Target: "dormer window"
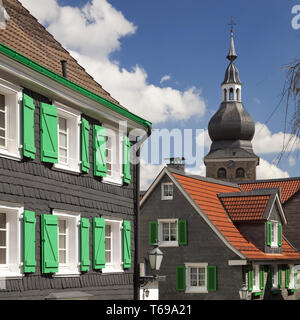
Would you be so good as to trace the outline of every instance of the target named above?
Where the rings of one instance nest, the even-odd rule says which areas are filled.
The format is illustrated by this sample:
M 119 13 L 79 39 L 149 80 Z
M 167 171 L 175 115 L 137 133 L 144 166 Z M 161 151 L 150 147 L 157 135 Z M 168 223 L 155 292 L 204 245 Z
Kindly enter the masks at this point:
M 273 247 L 277 247 L 278 245 L 278 222 L 271 222 L 271 246 Z
M 173 184 L 171 183 L 163 183 L 162 186 L 162 200 L 172 200 L 173 198 Z
M 267 223 L 266 230 L 266 234 L 267 246 L 274 248 L 280 247 L 282 244 L 282 224 L 277 221 L 268 221 Z

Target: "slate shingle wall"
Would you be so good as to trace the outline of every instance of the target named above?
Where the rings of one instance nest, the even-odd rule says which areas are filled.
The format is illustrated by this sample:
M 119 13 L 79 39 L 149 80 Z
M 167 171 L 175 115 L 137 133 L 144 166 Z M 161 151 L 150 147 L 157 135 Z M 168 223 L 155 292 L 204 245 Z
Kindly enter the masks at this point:
M 25 89 L 24 92 L 34 98 L 36 106 L 35 113 L 35 144 L 37 151 L 35 160 L 24 160 L 20 162 L 0 157 L 0 201 L 22 204 L 26 210 L 35 211 L 37 220 L 36 229 L 36 253 L 37 265 L 35 274 L 25 275 L 22 280 L 6 280 L 6 290 L 0 290 L 0 299 L 30 297 L 41 298 L 48 295 L 51 290 L 56 291 L 73 288 L 77 291 L 88 291 L 101 299 L 102 290 L 111 290 L 102 298 L 109 299 L 133 299 L 134 221 L 136 209 L 135 192 L 135 167 L 131 168 L 132 181 L 130 185 L 120 187 L 105 183 L 93 176 L 93 148 L 92 125 L 100 123 L 84 115 L 90 123 L 90 160 L 91 166 L 89 174 L 73 174 L 52 169 L 50 164 L 40 162 L 40 118 L 39 101 L 50 103 L 47 99 Z M 82 217 L 90 218 L 91 224 L 93 217 L 105 215 L 130 221 L 132 229 L 131 236 L 132 268 L 121 274 L 108 274 L 102 275 L 101 272 L 92 270 L 78 277 L 68 278 L 54 278 L 50 276 L 41 274 L 41 250 L 40 215 L 45 214 L 51 214 L 53 209 L 61 209 L 80 213 Z M 92 226 L 90 232 L 90 258 L 92 262 Z M 121 291 L 115 290 L 116 286 Z

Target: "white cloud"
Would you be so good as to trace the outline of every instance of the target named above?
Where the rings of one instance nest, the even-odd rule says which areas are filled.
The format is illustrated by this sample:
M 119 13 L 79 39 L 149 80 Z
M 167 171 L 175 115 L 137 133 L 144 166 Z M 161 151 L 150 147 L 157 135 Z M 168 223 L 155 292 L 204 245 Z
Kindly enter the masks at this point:
M 296 160 L 293 156 L 289 156 L 288 161 L 289 161 L 289 165 L 292 167 L 295 166 L 296 162 Z
M 56 0 L 20 0 L 42 23 L 47 24 L 47 28 L 62 45 L 68 49 L 73 56 L 114 98 L 131 111 L 153 122 L 162 122 L 174 120 L 186 120 L 193 116 L 201 117 L 205 114 L 206 105 L 200 89 L 192 87 L 182 91 L 170 87 L 162 88 L 155 86 L 147 81 L 147 71 L 137 65 L 128 70 L 122 67 L 119 62 L 110 60 L 110 53 L 120 49 L 121 45 L 120 38 L 136 33 L 137 28 L 105 0 L 93 0 L 89 2 L 82 8 L 78 8 L 67 6 L 59 6 Z
M 206 167 L 204 163 L 200 166 L 200 167 L 195 169 L 193 168 L 186 168 L 185 172 L 190 175 L 196 175 L 204 177 L 206 176 Z
M 166 81 L 168 81 L 172 78 L 171 77 L 170 75 L 166 75 L 162 77 L 160 81 L 160 85 L 161 84 Z
M 287 178 L 290 176 L 288 172 L 286 171 L 281 170 L 280 168 L 273 164 L 272 164 L 265 160 L 261 158 L 260 159 L 260 164 L 257 168 L 257 172 L 256 170 L 257 175 L 257 179 L 266 179 L 283 178 Z
M 140 178 L 141 176 L 140 185 L 140 190 L 147 190 L 152 183 L 156 178 L 161 171 L 165 166 L 166 165 L 153 165 L 145 162 L 145 160 L 141 159 L 141 168 L 140 166 L 141 171 Z

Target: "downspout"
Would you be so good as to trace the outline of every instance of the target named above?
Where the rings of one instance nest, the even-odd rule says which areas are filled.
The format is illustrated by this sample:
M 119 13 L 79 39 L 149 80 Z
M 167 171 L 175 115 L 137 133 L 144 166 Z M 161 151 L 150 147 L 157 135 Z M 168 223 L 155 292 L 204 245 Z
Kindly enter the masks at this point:
M 140 277 L 139 260 L 140 257 L 139 252 L 139 226 L 140 204 L 140 153 L 140 149 L 145 140 L 151 135 L 152 130 L 151 126 L 148 126 L 147 134 L 142 137 L 141 140 L 136 139 L 136 144 L 139 143 L 138 150 L 137 148 L 136 154 L 139 160 L 139 161 L 136 165 L 135 176 L 136 182 L 135 180 L 136 186 L 136 211 L 134 229 L 134 241 L 135 245 L 134 266 L 134 300 L 138 300 L 140 299 L 139 290 Z

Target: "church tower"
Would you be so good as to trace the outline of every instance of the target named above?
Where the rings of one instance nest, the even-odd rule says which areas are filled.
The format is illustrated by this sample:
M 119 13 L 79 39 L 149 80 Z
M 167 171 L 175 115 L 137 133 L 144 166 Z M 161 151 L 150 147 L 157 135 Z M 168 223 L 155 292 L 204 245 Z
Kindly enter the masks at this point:
M 256 179 L 256 167 L 259 163 L 259 157 L 254 154 L 251 142 L 254 136 L 255 130 L 254 122 L 252 118 L 245 109 L 242 103 L 242 84 L 240 80 L 238 70 L 234 63 L 237 57 L 235 49 L 233 29 L 231 27 L 230 48 L 227 57 L 229 61 L 229 65 L 226 70 L 224 80 L 221 85 L 222 91 L 222 102 L 218 111 L 214 114 L 209 123 L 208 128 L 209 135 L 212 141 L 210 152 L 205 156 L 204 161 L 206 168 L 206 176 L 231 182 Z

